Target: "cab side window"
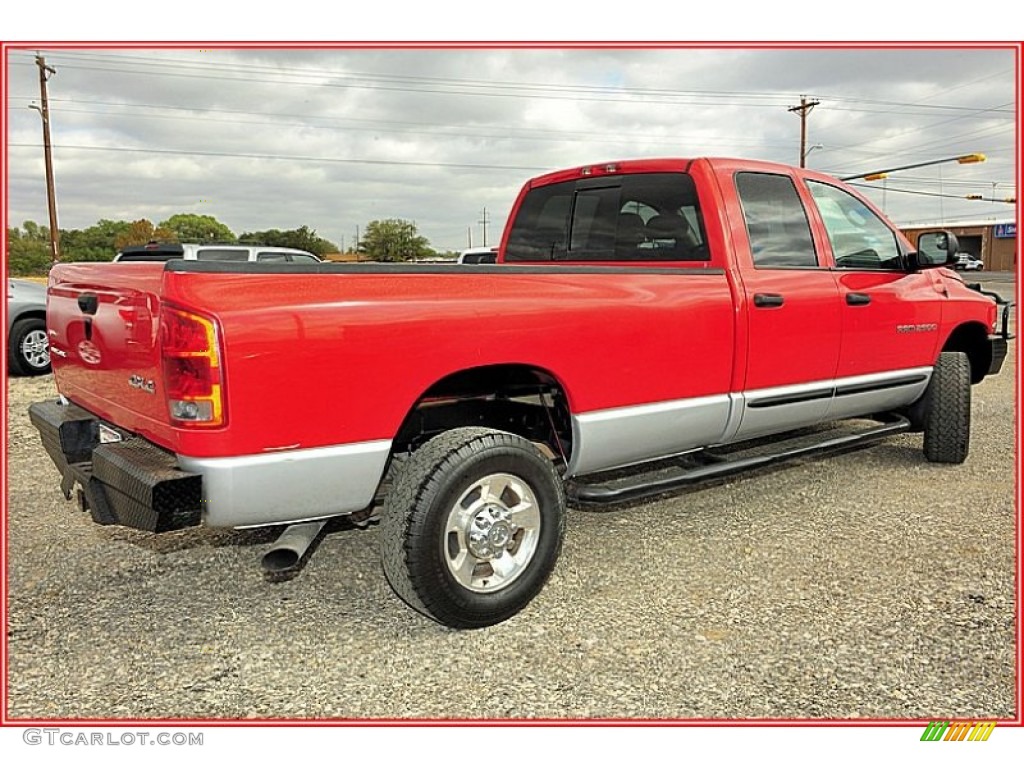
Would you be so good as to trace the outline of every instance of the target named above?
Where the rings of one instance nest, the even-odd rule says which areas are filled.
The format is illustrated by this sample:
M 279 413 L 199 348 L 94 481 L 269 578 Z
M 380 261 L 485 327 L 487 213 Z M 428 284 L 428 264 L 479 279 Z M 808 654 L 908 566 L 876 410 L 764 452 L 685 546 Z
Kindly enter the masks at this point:
M 835 264 L 838 269 L 881 270 L 902 270 L 904 266 L 903 255 L 896 235 L 871 209 L 856 197 L 841 189 L 821 182 L 809 181 L 807 183 L 826 228 L 833 253 Z
M 736 185 L 742 208 L 755 267 L 818 267 L 818 260 L 806 213 L 793 181 L 789 176 L 777 174 L 743 172 L 736 175 Z
M 261 252 L 257 254 L 256 260 L 259 262 L 266 262 L 285 263 L 290 261 L 289 255 L 282 252 Z

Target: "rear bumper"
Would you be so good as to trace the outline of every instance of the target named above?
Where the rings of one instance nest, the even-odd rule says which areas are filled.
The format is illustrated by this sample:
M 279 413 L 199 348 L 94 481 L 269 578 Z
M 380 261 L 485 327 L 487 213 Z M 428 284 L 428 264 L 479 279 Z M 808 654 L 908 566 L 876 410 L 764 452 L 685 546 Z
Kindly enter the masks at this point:
M 77 484 L 79 504 L 100 524 L 117 524 L 154 532 L 170 531 L 202 523 L 213 527 L 242 528 L 298 522 L 347 514 L 365 509 L 373 503 L 390 455 L 391 441 L 384 440 L 229 457 L 201 458 L 173 454 L 139 437 L 108 426 L 101 431 L 101 422 L 94 414 L 67 402 L 47 401 L 31 405 L 30 418 L 62 478 L 61 487 L 68 500 Z M 120 442 L 102 442 L 101 432 L 122 435 Z
M 61 489 L 69 500 L 75 487 L 79 485 L 78 500 L 81 509 L 89 512 L 95 522 L 102 525 L 116 524 L 153 532 L 171 531 L 201 523 L 203 504 L 201 475 L 179 470 L 175 456 L 140 438 L 131 436 L 118 442 L 101 442 L 99 419 L 77 406 L 54 401 L 34 403 L 29 410 L 30 420 L 40 433 L 42 444 L 62 476 Z

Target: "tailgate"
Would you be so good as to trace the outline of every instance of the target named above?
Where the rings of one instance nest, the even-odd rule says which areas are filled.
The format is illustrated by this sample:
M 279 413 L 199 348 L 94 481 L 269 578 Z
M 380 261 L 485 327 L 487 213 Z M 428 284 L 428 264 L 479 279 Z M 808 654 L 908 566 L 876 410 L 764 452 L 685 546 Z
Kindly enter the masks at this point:
M 47 322 L 54 372 L 59 392 L 78 405 L 119 427 L 140 434 L 172 451 L 176 448 L 165 399 L 162 395 L 158 325 L 161 287 L 164 273 L 164 263 L 57 264 L 50 273 L 47 312 Z

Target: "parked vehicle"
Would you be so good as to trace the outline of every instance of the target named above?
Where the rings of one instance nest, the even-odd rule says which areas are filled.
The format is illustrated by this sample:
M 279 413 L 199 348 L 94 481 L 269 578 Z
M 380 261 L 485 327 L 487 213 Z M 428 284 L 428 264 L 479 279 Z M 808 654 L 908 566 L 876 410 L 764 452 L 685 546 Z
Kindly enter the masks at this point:
M 7 362 L 9 374 L 31 376 L 49 373 L 51 368 L 45 317 L 46 305 L 46 285 L 27 280 L 8 279 L 7 294 Z
M 299 249 L 269 246 L 238 244 L 205 244 L 151 243 L 144 246 L 134 246 L 126 247 L 116 255 L 114 261 L 124 262 L 131 261 L 166 261 L 173 259 L 225 262 L 299 263 L 305 264 L 318 263 L 322 260 L 313 254 Z
M 965 271 L 981 271 L 985 268 L 983 261 L 972 254 L 962 252 L 956 254 L 956 260 L 953 265 L 955 269 Z
M 66 497 L 80 485 L 79 503 L 97 522 L 161 531 L 199 524 L 238 527 L 290 524 L 263 562 L 269 570 L 294 567 L 328 518 L 346 515 L 363 522 L 378 499 L 383 502 L 379 543 L 387 580 L 409 605 L 446 626 L 468 628 L 500 623 L 525 607 L 547 581 L 562 547 L 567 498 L 591 505 L 636 498 L 814 453 L 854 447 L 904 431 L 923 431 L 924 456 L 930 462 L 960 464 L 969 451 L 971 385 L 1000 370 L 1007 352 L 1008 308 L 977 292 L 950 269 L 958 246 L 951 232 L 924 232 L 914 247 L 857 191 L 822 173 L 751 160 L 634 160 L 570 169 L 532 179 L 521 191 L 504 232 L 497 265 L 316 264 L 298 269 L 253 263 L 61 264 L 52 271 L 48 318 L 60 400 L 33 404 L 30 415 L 61 474 Z M 798 429 L 855 417 L 878 422 L 796 448 L 780 439 Z M 644 462 L 686 454 L 676 473 L 639 474 Z M 84 337 L 103 349 L 98 364 L 82 358 L 74 343 Z M 129 319 L 133 330 L 121 339 L 115 329 Z M 625 468 L 612 479 L 597 474 Z
M 475 264 L 496 263 L 498 254 L 496 247 L 477 247 L 464 250 L 460 254 L 457 260 L 459 264 Z

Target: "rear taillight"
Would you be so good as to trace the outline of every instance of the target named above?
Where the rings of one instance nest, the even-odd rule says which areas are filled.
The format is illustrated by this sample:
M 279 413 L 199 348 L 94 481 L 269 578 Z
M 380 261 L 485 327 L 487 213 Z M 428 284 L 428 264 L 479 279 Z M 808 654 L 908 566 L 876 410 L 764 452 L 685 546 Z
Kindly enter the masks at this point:
M 225 422 L 221 360 L 217 327 L 214 321 L 194 313 L 165 306 L 160 309 L 160 347 L 163 378 L 171 421 L 174 425 L 211 427 L 222 426 Z

